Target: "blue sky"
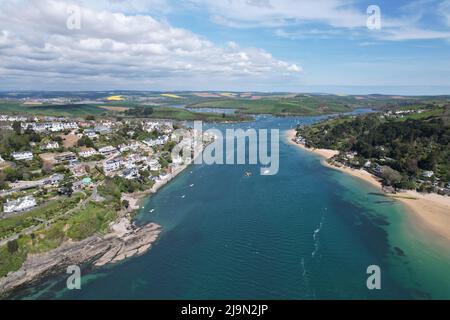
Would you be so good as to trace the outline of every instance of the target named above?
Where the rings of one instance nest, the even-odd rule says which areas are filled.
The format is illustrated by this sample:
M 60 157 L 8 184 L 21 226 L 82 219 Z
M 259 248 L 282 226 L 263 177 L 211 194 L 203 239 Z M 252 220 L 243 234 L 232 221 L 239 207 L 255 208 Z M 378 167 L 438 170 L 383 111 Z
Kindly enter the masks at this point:
M 320 92 L 357 94 L 372 93 L 407 94 L 450 94 L 450 0 L 382 1 L 322 0 L 316 1 L 280 0 L 184 0 L 107 0 L 99 1 L 15 0 L 0 0 L 0 90 L 100 90 L 123 89 L 150 90 L 210 90 Z M 366 26 L 368 5 L 377 5 L 381 11 L 381 29 L 371 30 Z M 70 29 L 66 21 L 73 18 L 80 18 L 80 28 Z

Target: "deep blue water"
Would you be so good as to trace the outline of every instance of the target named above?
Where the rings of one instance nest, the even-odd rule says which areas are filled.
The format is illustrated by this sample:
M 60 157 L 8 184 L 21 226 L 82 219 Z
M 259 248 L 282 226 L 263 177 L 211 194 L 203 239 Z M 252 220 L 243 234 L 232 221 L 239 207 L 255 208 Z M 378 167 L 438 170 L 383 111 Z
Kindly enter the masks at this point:
M 163 226 L 163 232 L 159 240 L 147 254 L 116 265 L 98 269 L 85 268 L 82 291 L 69 291 L 65 289 L 65 275 L 60 275 L 22 293 L 20 297 L 45 299 L 55 298 L 72 299 L 351 299 L 450 298 L 450 264 L 448 256 L 438 248 L 430 245 L 428 239 L 416 237 L 420 232 L 408 222 L 407 214 L 401 205 L 377 193 L 376 189 L 364 182 L 322 166 L 318 157 L 287 143 L 282 135 L 299 123 L 312 123 L 319 118 L 276 118 L 260 115 L 253 123 L 214 126 L 222 129 L 231 127 L 276 128 L 281 130 L 280 155 L 280 172 L 274 176 L 259 176 L 259 166 L 215 165 L 194 165 L 148 200 L 138 216 L 138 223 L 157 222 Z M 382 269 L 382 291 L 369 291 L 366 286 L 366 267 L 376 264 Z M 243 176 L 247 169 L 254 173 L 252 177 Z M 396 253 L 395 246 L 406 254 L 402 256 Z

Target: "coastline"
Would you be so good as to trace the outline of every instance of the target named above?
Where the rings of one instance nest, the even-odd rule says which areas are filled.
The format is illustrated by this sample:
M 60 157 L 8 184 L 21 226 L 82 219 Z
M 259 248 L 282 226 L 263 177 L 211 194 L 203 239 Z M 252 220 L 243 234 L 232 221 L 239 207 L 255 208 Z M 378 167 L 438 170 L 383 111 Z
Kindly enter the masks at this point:
M 86 263 L 90 263 L 95 267 L 99 267 L 108 264 L 113 264 L 135 256 L 140 256 L 149 250 L 157 240 L 161 231 L 161 227 L 154 223 L 150 223 L 142 227 L 137 227 L 132 224 L 130 218 L 123 216 L 111 224 L 111 232 L 105 235 L 94 235 L 78 242 L 66 241 L 56 249 L 43 253 L 29 255 L 19 270 L 10 273 L 6 276 L 0 279 L 0 297 L 4 298 L 25 287 L 29 286 L 58 273 L 64 273 L 67 267 L 74 265 L 79 266 Z
M 336 166 L 331 164 L 326 161 L 340 152 L 335 150 L 319 149 L 313 149 L 305 147 L 304 145 L 295 143 L 293 139 L 296 135 L 296 130 L 292 129 L 287 132 L 286 137 L 289 143 L 309 152 L 313 153 L 322 157 L 321 164 L 326 167 L 351 175 L 365 181 L 378 189 L 379 191 L 403 204 L 408 209 L 407 211 L 414 217 L 415 221 L 422 229 L 426 229 L 432 232 L 447 243 L 450 243 L 450 197 L 436 194 L 424 194 L 410 190 L 393 194 L 384 193 L 382 185 L 380 180 L 365 170 L 359 169 L 354 169 L 344 166 Z
M 96 235 L 77 242 L 67 241 L 57 248 L 46 253 L 30 255 L 18 271 L 12 272 L 0 279 L 0 298 L 7 296 L 23 288 L 60 272 L 65 272 L 65 268 L 71 265 L 80 265 L 88 262 L 95 268 L 117 263 L 130 258 L 142 255 L 151 249 L 159 237 L 162 227 L 154 222 L 138 227 L 133 224 L 134 216 L 142 207 L 143 202 L 149 195 L 157 193 L 160 189 L 169 183 L 188 168 L 193 163 L 192 159 L 189 163 L 181 165 L 165 179 L 157 182 L 150 188 L 143 191 L 122 195 L 122 200 L 129 201 L 129 208 L 120 212 L 118 218 L 110 224 L 110 231 L 104 235 Z M 203 153 L 204 146 L 201 150 Z
M 89 263 L 96 268 L 109 264 L 114 264 L 130 258 L 142 255 L 150 250 L 159 237 L 162 227 L 154 223 L 149 223 L 141 227 L 136 227 L 133 223 L 133 214 L 141 209 L 142 203 L 149 195 L 155 193 L 187 168 L 191 164 L 186 164 L 181 166 L 166 179 L 156 184 L 150 189 L 132 194 L 123 194 L 121 199 L 129 201 L 129 208 L 120 214 L 118 219 L 110 224 L 110 232 L 102 236 L 96 235 L 77 242 L 67 241 L 57 248 L 46 253 L 30 255 L 19 270 L 12 272 L 0 279 L 0 297 L 5 297 L 24 287 L 34 284 L 41 280 L 60 272 L 65 272 L 65 268 L 71 265 L 78 265 Z

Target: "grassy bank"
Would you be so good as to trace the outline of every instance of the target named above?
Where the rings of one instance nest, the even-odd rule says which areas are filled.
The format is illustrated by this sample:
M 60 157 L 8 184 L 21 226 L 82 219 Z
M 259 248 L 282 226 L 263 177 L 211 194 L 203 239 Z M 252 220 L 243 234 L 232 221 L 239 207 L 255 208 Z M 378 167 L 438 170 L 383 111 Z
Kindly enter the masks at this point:
M 6 276 L 10 272 L 18 270 L 22 265 L 29 254 L 34 254 L 47 252 L 58 247 L 65 241 L 79 241 L 87 238 L 95 234 L 107 234 L 110 223 L 117 219 L 118 213 L 112 206 L 104 203 L 99 203 L 89 202 L 68 215 L 62 217 L 48 227 L 26 235 L 21 236 L 16 240 L 11 241 L 6 245 L 0 247 L 0 277 Z M 29 218 L 29 216 L 23 218 L 21 222 L 19 218 L 14 219 L 15 222 L 22 227 Z M 15 226 L 10 219 L 8 226 Z M 58 205 L 63 206 L 66 202 L 62 201 Z M 56 205 L 52 205 L 52 210 L 56 209 Z M 64 208 L 62 212 L 67 212 L 67 208 Z
M 33 226 L 39 225 L 41 220 L 47 221 L 55 218 L 60 215 L 62 215 L 69 210 L 73 209 L 85 197 L 81 194 L 77 194 L 70 198 L 66 198 L 61 200 L 54 200 L 43 206 L 31 211 L 25 213 L 0 220 L 0 239 L 3 239 L 23 231 L 23 230 Z
M 316 98 L 298 97 L 300 98 L 274 98 L 257 100 L 239 99 L 234 99 L 214 100 L 192 104 L 188 107 L 197 108 L 210 108 L 233 109 L 238 109 L 239 112 L 245 114 L 258 114 L 291 115 L 316 115 L 330 113 L 348 112 L 352 110 L 352 107 L 336 100 L 327 100 Z

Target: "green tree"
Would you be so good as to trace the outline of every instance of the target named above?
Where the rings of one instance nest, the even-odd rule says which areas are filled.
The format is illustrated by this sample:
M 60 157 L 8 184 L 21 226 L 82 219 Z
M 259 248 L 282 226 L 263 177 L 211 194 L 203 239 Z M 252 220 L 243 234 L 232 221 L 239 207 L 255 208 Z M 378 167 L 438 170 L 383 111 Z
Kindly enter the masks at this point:
M 401 182 L 402 178 L 401 174 L 397 171 L 389 167 L 384 167 L 384 170 L 382 174 L 381 173 L 381 177 L 384 181 L 386 185 L 391 186 L 395 186 Z
M 5 180 L 11 182 L 15 182 L 22 179 L 23 177 L 23 171 L 21 170 L 15 169 L 17 168 L 7 167 L 9 168 L 4 169 L 3 173 L 5 174 Z
M 94 142 L 88 137 L 87 136 L 83 136 L 78 140 L 77 145 L 80 147 L 85 147 L 94 148 L 95 146 Z
M 17 121 L 15 121 L 12 126 L 13 129 L 16 134 L 19 135 L 22 133 L 21 123 Z
M 12 254 L 16 253 L 18 251 L 19 247 L 17 240 L 15 239 L 16 240 L 9 241 L 7 244 L 7 248 L 9 253 Z

